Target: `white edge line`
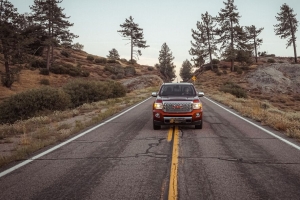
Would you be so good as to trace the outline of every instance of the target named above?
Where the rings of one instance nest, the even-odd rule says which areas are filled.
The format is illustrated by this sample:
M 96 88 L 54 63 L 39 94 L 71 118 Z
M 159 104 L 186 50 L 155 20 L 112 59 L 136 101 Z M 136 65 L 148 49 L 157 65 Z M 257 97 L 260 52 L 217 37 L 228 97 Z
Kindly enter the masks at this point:
M 151 96 L 143 101 L 137 104 L 112 118 L 99 124 L 84 132 L 76 136 L 51 148 L 37 155 L 22 162 L 17 165 L 6 170 L 0 173 L 0 178 L 12 172 L 21 167 L 26 165 L 35 160 L 61 147 L 79 138 L 96 129 L 113 120 L 128 112 L 141 104 L 152 98 Z
M 232 114 L 241 119 L 247 122 L 263 131 L 274 137 L 291 146 L 297 149 L 298 150 L 300 150 L 300 147 L 297 145 L 279 136 L 275 134 L 270 131 L 269 131 L 254 123 L 246 119 L 231 111 L 215 102 L 206 97 L 203 97 L 206 99 L 210 101 L 220 107 Z

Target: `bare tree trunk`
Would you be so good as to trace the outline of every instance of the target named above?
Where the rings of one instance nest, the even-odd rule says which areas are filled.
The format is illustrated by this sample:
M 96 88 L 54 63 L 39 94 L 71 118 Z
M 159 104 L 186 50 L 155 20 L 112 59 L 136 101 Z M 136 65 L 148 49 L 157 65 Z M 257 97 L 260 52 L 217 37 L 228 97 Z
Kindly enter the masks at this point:
M 254 43 L 255 55 L 256 63 L 258 63 L 257 50 L 256 41 L 256 37 L 254 37 Z
M 234 70 L 234 64 L 233 55 L 234 51 L 233 38 L 233 31 L 232 22 L 230 19 L 231 33 L 231 45 L 230 43 L 231 47 L 230 46 L 231 50 L 230 48 L 231 62 L 231 72 L 235 71 Z

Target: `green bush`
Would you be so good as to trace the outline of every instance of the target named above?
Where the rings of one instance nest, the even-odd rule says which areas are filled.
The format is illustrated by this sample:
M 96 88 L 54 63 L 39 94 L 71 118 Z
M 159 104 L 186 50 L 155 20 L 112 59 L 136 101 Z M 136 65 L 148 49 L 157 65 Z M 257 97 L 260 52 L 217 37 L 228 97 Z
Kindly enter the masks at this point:
M 275 63 L 275 60 L 271 58 L 270 58 L 266 61 L 269 63 Z
M 14 82 L 19 80 L 19 75 L 17 71 L 13 71 L 13 69 L 11 72 L 7 74 L 8 73 L 5 73 L 1 74 L 1 81 L 2 85 L 8 88 L 10 88 Z
M 100 64 L 106 64 L 108 62 L 106 58 L 96 58 L 95 61 L 95 63 Z
M 69 75 L 74 77 L 79 76 L 87 77 L 89 76 L 89 72 L 86 71 L 81 69 L 81 67 L 75 66 L 74 66 L 71 64 L 65 64 L 63 65 L 54 65 L 50 68 L 50 72 L 54 73 L 55 74 L 69 74 Z
M 245 90 L 239 86 L 231 82 L 227 82 L 220 87 L 220 91 L 227 93 L 229 93 L 237 97 L 238 98 L 247 98 L 247 95 L 246 90 Z
M 217 59 L 212 59 L 212 64 L 219 64 L 221 62 Z
M 124 69 L 121 65 L 109 66 L 111 65 L 106 65 L 104 68 L 105 72 L 106 71 L 112 72 L 111 73 L 116 75 L 120 73 L 124 74 L 125 73 Z
M 127 66 L 124 68 L 125 74 L 125 76 L 132 76 L 136 74 L 136 71 L 134 67 L 132 66 Z
M 117 76 L 113 74 L 109 77 L 114 80 L 117 79 Z
M 118 97 L 125 96 L 126 92 L 126 88 L 119 83 L 111 81 L 110 82 L 90 81 L 79 80 L 75 80 L 71 82 L 70 82 L 63 87 L 63 89 L 66 93 L 70 95 L 72 104 L 72 107 L 76 107 L 85 103 L 89 103 L 105 99 Z
M 154 67 L 148 66 L 147 70 L 148 68 L 148 71 L 153 71 L 154 69 Z
M 242 68 L 238 67 L 236 69 L 237 74 L 242 74 L 243 72 Z
M 62 55 L 68 58 L 69 56 L 70 58 L 70 53 L 64 50 L 61 51 L 61 55 Z
M 87 58 L 87 60 L 92 61 L 94 61 L 94 57 L 92 55 L 88 55 Z
M 30 64 L 32 68 L 46 68 L 47 66 L 47 62 L 44 60 L 32 60 Z
M 117 74 L 117 79 L 121 79 L 124 78 L 124 74 L 120 73 Z
M 110 59 L 106 61 L 108 62 L 106 63 L 114 63 L 119 64 L 119 62 L 114 59 Z
M 45 75 L 49 75 L 49 70 L 46 68 L 40 68 L 40 74 Z
M 0 123 L 12 123 L 18 120 L 30 118 L 43 111 L 52 110 L 50 111 L 59 110 L 64 110 L 70 106 L 70 96 L 65 93 L 64 91 L 49 87 L 41 87 L 43 88 L 29 90 L 12 96 L 8 99 L 4 101 L 0 104 Z
M 47 79 L 41 79 L 40 82 L 40 84 L 45 85 L 50 85 L 50 81 Z

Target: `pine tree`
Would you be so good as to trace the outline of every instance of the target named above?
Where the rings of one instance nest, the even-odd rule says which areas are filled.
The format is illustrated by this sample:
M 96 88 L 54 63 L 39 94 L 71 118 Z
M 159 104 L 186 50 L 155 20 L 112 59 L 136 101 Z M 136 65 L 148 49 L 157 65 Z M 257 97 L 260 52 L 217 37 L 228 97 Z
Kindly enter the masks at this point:
M 116 60 L 120 59 L 120 57 L 118 52 L 114 47 L 110 52 L 109 50 L 109 55 L 107 55 L 107 58 Z
M 236 7 L 234 4 L 234 0 L 227 0 L 227 2 L 222 2 L 225 4 L 225 8 L 220 10 L 222 11 L 220 13 L 219 11 L 219 15 L 217 18 L 220 28 L 216 30 L 220 37 L 219 39 L 218 39 L 221 44 L 221 49 L 224 49 L 228 59 L 230 59 L 231 63 L 231 71 L 234 71 L 234 59 L 235 61 L 236 50 L 248 50 L 250 49 L 249 45 L 246 44 L 247 39 L 246 35 L 243 29 L 243 27 L 239 26 L 239 19 L 240 17 Z
M 10 68 L 10 61 L 11 63 L 13 57 L 17 54 L 17 52 L 20 48 L 20 41 L 22 41 L 21 36 L 19 33 L 19 28 L 18 30 L 19 24 L 19 15 L 16 8 L 8 1 L 6 0 L 0 0 L 0 42 L 1 50 L 3 54 L 4 58 L 5 74 L 1 77 L 1 81 L 4 86 L 10 88 L 13 83 L 15 80 L 15 74 Z
M 250 26 L 246 26 L 245 28 L 248 39 L 253 40 L 251 41 L 254 41 L 249 44 L 254 48 L 255 57 L 256 61 L 256 63 L 258 62 L 257 49 L 262 43 L 263 41 L 263 39 L 258 38 L 258 36 L 262 31 L 264 28 L 257 29 L 254 25 Z
M 180 69 L 180 76 L 184 82 L 187 82 L 192 76 L 192 68 L 193 68 L 191 63 L 187 60 L 186 59 L 183 63 L 181 68 Z
M 175 67 L 176 67 L 173 63 L 174 58 L 170 49 L 166 43 L 164 43 L 161 48 L 160 52 L 159 53 L 159 64 L 156 65 L 156 66 L 165 77 L 167 82 L 171 82 L 172 81 L 176 78 L 175 71 Z
M 146 41 L 144 39 L 143 33 L 143 29 L 138 27 L 140 26 L 132 20 L 134 20 L 131 15 L 129 18 L 130 19 L 125 19 L 125 22 L 119 26 L 123 29 L 121 30 L 116 31 L 119 32 L 123 35 L 122 36 L 126 38 L 126 40 L 130 40 L 131 54 L 131 62 L 133 62 L 133 57 L 137 58 L 142 55 L 141 52 L 141 50 L 134 50 L 134 47 L 141 48 L 146 48 L 150 46 L 148 45 L 146 45 Z
M 286 48 L 287 48 L 293 44 L 294 52 L 294 57 L 295 63 L 297 63 L 297 59 L 296 42 L 297 37 L 295 35 L 297 31 L 298 23 L 297 19 L 296 18 L 296 14 L 292 13 L 294 12 L 292 8 L 290 8 L 287 4 L 283 4 L 280 8 L 281 13 L 277 13 L 278 15 L 279 16 L 275 16 L 279 24 L 274 25 L 275 29 L 274 27 L 275 34 L 280 36 L 280 38 L 285 39 L 287 38 L 288 39 Z
M 33 12 L 32 18 L 34 22 L 38 23 L 47 34 L 47 38 L 45 42 L 44 42 L 47 47 L 47 69 L 49 70 L 53 61 L 53 52 L 54 46 L 59 44 L 64 43 L 70 44 L 74 37 L 79 37 L 71 33 L 68 28 L 74 25 L 68 21 L 67 22 L 68 17 L 63 13 L 63 9 L 57 5 L 64 0 L 34 0 L 34 5 L 30 7 Z
M 195 41 L 196 42 L 191 42 L 192 46 L 192 47 L 189 52 L 191 56 L 197 56 L 191 61 L 195 61 L 196 66 L 200 67 L 205 59 L 209 58 L 209 63 L 210 61 L 211 68 L 213 68 L 212 61 L 212 55 L 216 53 L 214 52 L 218 49 L 217 48 L 214 36 L 215 34 L 215 29 L 216 25 L 214 23 L 212 16 L 208 14 L 208 12 L 206 12 L 206 13 L 201 15 L 202 17 L 202 22 L 197 21 L 197 29 L 199 30 L 193 30 L 192 28 L 192 36 Z

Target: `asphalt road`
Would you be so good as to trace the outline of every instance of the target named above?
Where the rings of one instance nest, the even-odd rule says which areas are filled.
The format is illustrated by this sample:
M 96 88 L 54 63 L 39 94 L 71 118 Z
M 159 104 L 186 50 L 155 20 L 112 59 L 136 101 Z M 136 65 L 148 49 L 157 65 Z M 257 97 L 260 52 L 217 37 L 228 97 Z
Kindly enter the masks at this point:
M 170 188 L 176 190 L 177 199 L 300 199 L 300 144 L 267 127 L 262 127 L 292 143 L 291 145 L 269 134 L 265 131 L 239 118 L 213 103 L 205 98 L 202 98 L 204 107 L 204 121 L 202 130 L 195 129 L 191 126 L 178 126 L 178 136 L 173 133 L 173 128 L 165 126 L 160 130 L 152 130 L 152 107 L 153 97 L 122 115 L 111 120 L 92 130 L 86 130 L 75 139 L 54 150 L 49 148 L 50 152 L 43 156 L 37 155 L 31 162 L 6 174 L 7 171 L 0 170 L 0 199 L 6 200 L 15 199 L 107 199 L 138 199 L 171 199 L 169 192 Z M 172 157 L 174 147 L 173 142 L 178 137 L 178 150 L 176 170 L 176 187 L 170 185 L 170 180 Z

